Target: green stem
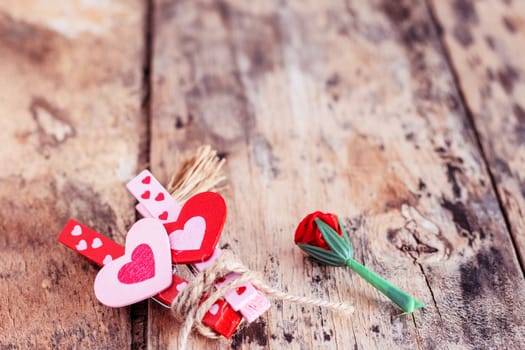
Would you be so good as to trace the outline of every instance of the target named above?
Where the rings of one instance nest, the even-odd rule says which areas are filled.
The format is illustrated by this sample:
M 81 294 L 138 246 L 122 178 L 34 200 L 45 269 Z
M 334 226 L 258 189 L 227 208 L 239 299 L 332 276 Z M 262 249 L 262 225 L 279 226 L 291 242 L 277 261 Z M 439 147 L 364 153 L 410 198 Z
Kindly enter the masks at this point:
M 426 306 L 410 295 L 394 286 L 390 283 L 378 275 L 361 264 L 352 259 L 348 259 L 345 264 L 362 277 L 373 286 L 380 291 L 402 309 L 405 314 L 411 313 L 415 310 L 424 307 Z

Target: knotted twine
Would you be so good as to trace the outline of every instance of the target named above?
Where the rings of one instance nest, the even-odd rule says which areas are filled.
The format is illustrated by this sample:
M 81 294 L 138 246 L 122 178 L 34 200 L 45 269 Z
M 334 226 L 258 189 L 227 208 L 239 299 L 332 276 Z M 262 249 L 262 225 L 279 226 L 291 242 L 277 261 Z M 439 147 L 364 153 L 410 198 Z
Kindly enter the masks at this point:
M 201 322 L 208 310 L 229 290 L 236 288 L 248 281 L 268 297 L 280 300 L 311 306 L 317 306 L 348 314 L 353 314 L 354 307 L 348 303 L 332 302 L 326 300 L 293 295 L 274 288 L 267 284 L 258 272 L 249 269 L 236 258 L 231 251 L 225 250 L 213 264 L 204 271 L 198 274 L 174 299 L 171 306 L 172 313 L 177 320 L 182 323 L 178 341 L 180 349 L 185 349 L 190 332 L 194 329 L 207 338 L 216 339 L 222 337 Z M 208 145 L 199 147 L 195 156 L 184 162 L 181 168 L 170 180 L 167 187 L 172 196 L 180 203 L 188 199 L 194 194 L 205 191 L 225 189 L 221 184 L 227 179 L 221 171 L 226 159 L 219 159 L 215 150 Z M 219 288 L 214 285 L 218 279 L 232 272 L 239 274 L 238 278 L 225 282 Z

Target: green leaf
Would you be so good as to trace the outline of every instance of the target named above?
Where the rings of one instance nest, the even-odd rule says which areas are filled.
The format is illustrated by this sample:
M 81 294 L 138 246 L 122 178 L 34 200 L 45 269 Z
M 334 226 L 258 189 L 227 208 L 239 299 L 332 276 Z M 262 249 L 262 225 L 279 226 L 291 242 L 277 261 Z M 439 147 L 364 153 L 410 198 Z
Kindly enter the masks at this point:
M 353 258 L 353 247 L 348 235 L 340 218 L 338 216 L 338 223 L 341 230 L 342 231 L 344 240 L 345 240 L 349 247 L 351 255 L 350 258 Z
M 337 234 L 337 232 L 331 227 L 323 221 L 317 218 L 316 217 L 315 221 L 317 225 L 320 230 L 323 237 L 329 247 L 343 259 L 346 260 L 352 257 L 352 250 L 348 244 L 346 244 L 345 240 Z
M 308 255 L 317 260 L 328 265 L 335 266 L 345 266 L 345 260 L 341 259 L 342 258 L 332 251 L 327 250 L 314 246 L 306 244 L 298 244 L 298 247 L 308 254 Z

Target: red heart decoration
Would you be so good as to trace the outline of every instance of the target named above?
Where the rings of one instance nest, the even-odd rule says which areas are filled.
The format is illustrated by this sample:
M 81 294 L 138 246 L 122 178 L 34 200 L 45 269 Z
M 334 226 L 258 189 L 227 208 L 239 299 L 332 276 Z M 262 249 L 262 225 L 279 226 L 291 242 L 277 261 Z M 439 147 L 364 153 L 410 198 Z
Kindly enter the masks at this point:
M 144 184 L 150 184 L 151 180 L 151 176 L 146 176 L 141 182 Z
M 147 280 L 155 276 L 155 263 L 153 251 L 149 245 L 145 244 L 139 244 L 133 251 L 131 257 L 131 261 L 122 266 L 118 273 L 118 280 L 123 283 L 128 284 L 132 284 Z
M 237 295 L 241 295 L 246 291 L 246 287 L 245 286 L 241 286 L 237 288 L 236 287 L 236 291 Z
M 161 220 L 166 220 L 168 217 L 168 213 L 169 212 L 165 211 L 159 215 L 158 218 Z
M 161 191 L 155 198 L 156 201 L 163 201 L 164 199 L 165 198 L 163 193 Z
M 145 191 L 145 192 L 141 194 L 141 198 L 146 199 L 148 199 L 150 196 L 150 191 Z
M 203 192 L 192 197 L 185 203 L 178 216 L 177 221 L 164 224 L 168 235 L 177 230 L 183 230 L 187 221 L 196 217 L 200 217 L 204 219 L 205 223 L 205 233 L 200 248 L 193 250 L 179 250 L 171 249 L 172 262 L 178 264 L 194 263 L 205 261 L 211 257 L 218 242 L 226 219 L 226 204 L 223 198 L 219 194 L 212 192 Z

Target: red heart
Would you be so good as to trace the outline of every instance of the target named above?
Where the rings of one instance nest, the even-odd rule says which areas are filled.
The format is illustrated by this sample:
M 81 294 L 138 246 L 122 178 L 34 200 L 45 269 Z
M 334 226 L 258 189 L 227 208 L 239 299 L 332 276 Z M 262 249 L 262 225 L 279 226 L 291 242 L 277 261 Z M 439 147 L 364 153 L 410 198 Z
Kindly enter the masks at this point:
M 237 295 L 241 295 L 246 291 L 246 287 L 245 286 L 241 286 L 237 288 L 236 291 Z
M 150 191 L 145 191 L 142 195 L 141 193 L 141 198 L 145 199 L 149 199 L 150 195 Z
M 139 244 L 133 251 L 131 255 L 131 261 L 122 266 L 118 273 L 118 280 L 123 283 L 128 284 L 132 284 L 144 281 L 154 277 L 155 275 L 155 263 L 153 251 L 149 245 L 145 244 Z
M 158 218 L 161 220 L 166 220 L 168 217 L 168 213 L 169 212 L 165 211 L 159 215 Z
M 141 182 L 144 184 L 150 184 L 151 178 L 151 176 L 146 176 Z
M 158 194 L 155 198 L 156 201 L 163 201 L 164 199 L 164 195 L 162 192 Z
M 178 216 L 177 221 L 164 224 L 168 235 L 177 230 L 183 230 L 187 221 L 196 217 L 202 217 L 205 222 L 205 231 L 202 243 L 199 249 L 191 250 L 179 250 L 171 249 L 172 261 L 178 264 L 200 262 L 207 260 L 211 257 L 218 242 L 226 219 L 226 205 L 224 200 L 219 194 L 212 192 L 203 192 L 192 197 L 185 203 Z

